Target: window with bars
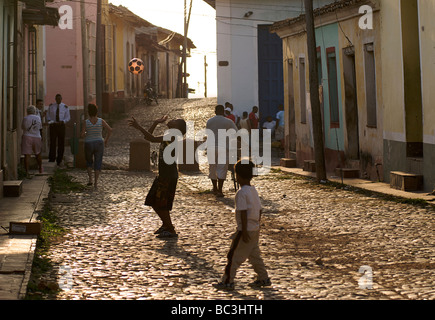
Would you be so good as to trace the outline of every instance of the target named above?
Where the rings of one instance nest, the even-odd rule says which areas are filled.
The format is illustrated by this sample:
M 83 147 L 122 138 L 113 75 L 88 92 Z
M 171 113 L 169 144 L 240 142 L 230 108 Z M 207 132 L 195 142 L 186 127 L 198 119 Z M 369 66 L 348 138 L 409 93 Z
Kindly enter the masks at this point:
M 87 34 L 88 40 L 89 61 L 88 86 L 88 93 L 91 100 L 96 98 L 96 23 L 88 21 L 88 25 L 87 29 L 88 35 Z
M 367 126 L 373 128 L 377 127 L 377 100 L 376 96 L 377 92 L 376 86 L 375 63 L 374 47 L 373 43 L 369 43 L 364 46 L 365 71 L 366 89 L 367 116 Z
M 105 62 L 106 76 L 106 80 L 105 91 L 108 92 L 112 92 L 113 90 L 113 36 L 113 26 L 111 25 L 107 25 L 106 27 L 105 25 L 106 31 L 106 38 L 105 36 L 106 44 L 106 57 Z
M 35 27 L 30 27 L 28 34 L 28 98 L 27 105 L 36 105 L 37 93 L 37 45 L 36 43 L 37 39 L 37 35 Z
M 300 94 L 300 105 L 301 119 L 301 123 L 305 123 L 307 122 L 306 117 L 306 71 L 305 58 L 300 56 L 299 61 L 299 66 Z

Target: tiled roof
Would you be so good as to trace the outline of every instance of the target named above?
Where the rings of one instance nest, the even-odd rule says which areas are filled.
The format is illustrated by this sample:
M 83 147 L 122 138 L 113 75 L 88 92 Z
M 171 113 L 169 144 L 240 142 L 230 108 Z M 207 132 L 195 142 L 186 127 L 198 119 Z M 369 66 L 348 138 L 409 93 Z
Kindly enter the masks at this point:
M 359 6 L 365 3 L 371 3 L 367 0 L 340 0 L 314 10 L 314 17 L 316 17 L 342 9 L 353 6 Z M 273 31 L 305 21 L 305 13 L 297 17 L 276 22 L 271 26 L 270 30 Z
M 216 9 L 216 1 L 214 0 L 204 0 L 204 1 L 214 8 Z

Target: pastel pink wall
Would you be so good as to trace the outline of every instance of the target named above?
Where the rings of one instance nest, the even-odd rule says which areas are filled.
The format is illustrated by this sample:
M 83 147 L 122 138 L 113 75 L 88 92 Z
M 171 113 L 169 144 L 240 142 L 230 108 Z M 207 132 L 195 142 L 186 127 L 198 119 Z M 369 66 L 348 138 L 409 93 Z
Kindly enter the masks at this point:
M 63 97 L 63 101 L 67 106 L 83 108 L 83 83 L 82 50 L 80 2 L 76 1 L 66 1 L 56 0 L 49 6 L 58 8 L 63 5 L 67 5 L 71 7 L 73 20 L 72 29 L 62 29 L 58 27 L 46 27 L 46 91 L 45 104 L 48 105 L 55 101 L 55 94 L 60 93 Z M 85 5 L 86 19 L 95 22 L 96 20 L 96 0 L 87 0 Z M 64 13 L 60 12 L 61 18 Z

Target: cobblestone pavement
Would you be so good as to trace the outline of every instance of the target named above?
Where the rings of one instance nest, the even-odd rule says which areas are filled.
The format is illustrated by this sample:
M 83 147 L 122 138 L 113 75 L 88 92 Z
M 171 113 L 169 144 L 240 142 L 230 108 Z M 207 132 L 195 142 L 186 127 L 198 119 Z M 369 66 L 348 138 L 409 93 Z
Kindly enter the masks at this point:
M 103 170 L 99 190 L 55 196 L 51 202 L 60 214 L 60 224 L 69 230 L 64 238 L 51 247 L 49 256 L 55 265 L 54 271 L 46 276 L 46 281 L 57 281 L 64 289 L 53 299 L 239 299 L 435 299 L 435 217 L 433 208 L 385 200 L 378 197 L 323 185 L 273 170 L 268 176 L 257 177 L 253 182 L 260 194 L 264 208 L 261 242 L 262 253 L 273 283 L 272 287 L 255 291 L 247 285 L 255 276 L 248 263 L 243 264 L 237 275 L 235 292 L 218 291 L 211 286 L 221 277 L 230 243 L 229 235 L 234 231 L 234 190 L 230 179 L 225 185 L 226 198 L 218 199 L 209 192 L 211 188 L 205 165 L 201 165 L 201 173 L 181 174 L 172 215 L 179 239 L 157 240 L 153 233 L 160 225 L 155 213 L 143 204 L 155 173 L 135 173 L 124 170 L 128 164 L 128 140 L 138 137 L 132 128 L 126 128 L 124 119 L 114 126 L 114 136 L 105 154 L 105 165 L 112 170 Z M 215 99 L 162 101 L 159 107 L 138 107 L 130 113 L 143 123 L 160 116 L 172 108 L 171 117 L 183 115 L 187 119 L 194 119 L 200 127 L 212 115 Z M 363 265 L 372 269 L 372 289 L 359 287 L 359 279 L 368 279 L 370 275 L 358 272 Z M 78 181 L 86 184 L 86 172 L 72 169 L 69 173 Z

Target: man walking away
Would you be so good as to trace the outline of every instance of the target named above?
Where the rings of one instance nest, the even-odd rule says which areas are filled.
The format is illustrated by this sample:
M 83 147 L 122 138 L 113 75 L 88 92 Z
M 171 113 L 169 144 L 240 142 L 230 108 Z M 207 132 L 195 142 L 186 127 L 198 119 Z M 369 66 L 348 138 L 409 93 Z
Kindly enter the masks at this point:
M 49 148 L 49 162 L 55 162 L 56 160 L 58 166 L 60 165 L 63 159 L 64 154 L 65 132 L 65 126 L 70 120 L 70 112 L 68 107 L 62 101 L 62 96 L 58 93 L 55 98 L 57 102 L 50 105 L 46 116 L 49 124 L 50 145 Z
M 215 109 L 215 116 L 207 121 L 206 129 L 210 129 L 214 136 L 215 144 L 215 156 L 214 163 L 209 164 L 209 178 L 211 179 L 213 187 L 213 192 L 216 196 L 220 197 L 224 196 L 222 191 L 224 182 L 226 179 L 228 168 L 228 155 L 229 145 L 225 142 L 226 148 L 222 147 L 223 141 L 219 142 L 219 134 L 218 136 L 219 129 L 225 129 L 223 130 L 233 129 L 237 132 L 237 128 L 234 122 L 224 116 L 224 105 L 217 105 Z M 219 154 L 225 153 L 225 163 L 219 163 Z

